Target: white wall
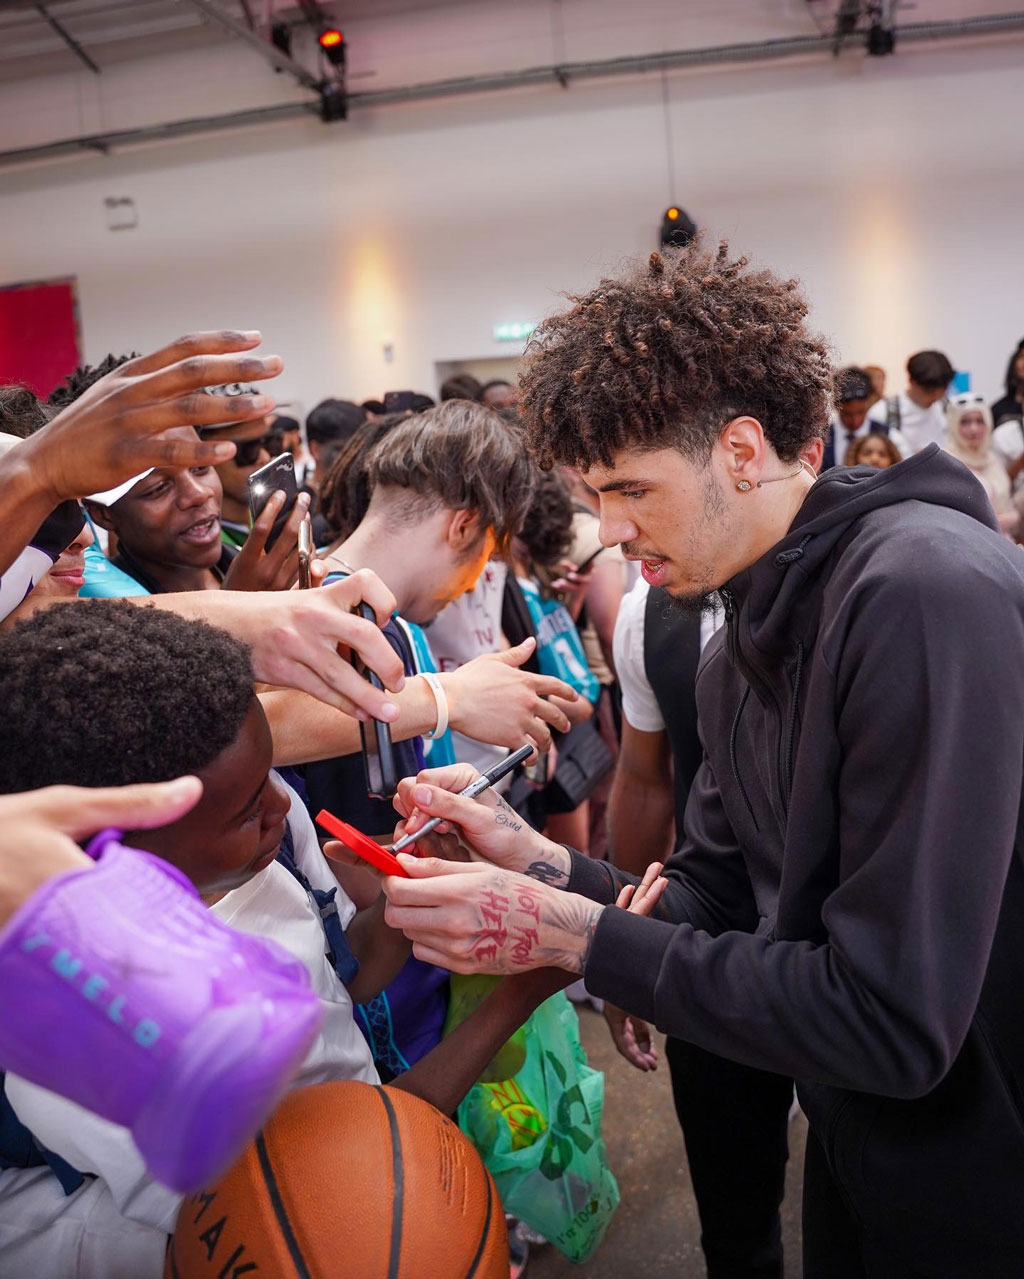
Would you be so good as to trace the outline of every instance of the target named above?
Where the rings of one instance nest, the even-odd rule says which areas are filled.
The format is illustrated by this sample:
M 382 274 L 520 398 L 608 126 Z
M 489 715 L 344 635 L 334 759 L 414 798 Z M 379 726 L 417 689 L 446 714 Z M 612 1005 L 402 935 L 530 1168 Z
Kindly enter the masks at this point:
M 0 173 L 0 283 L 78 274 L 86 358 L 133 347 L 145 350 L 191 327 L 262 327 L 268 347 L 286 357 L 281 393 L 310 405 L 326 393 L 365 397 L 405 385 L 432 391 L 434 362 L 509 355 L 490 335 L 494 323 L 536 319 L 558 306 L 559 291 L 583 288 L 624 258 L 650 251 L 668 194 L 660 78 L 639 77 L 558 89 L 528 90 L 356 113 L 347 124 L 291 123 Z M 807 285 L 814 322 L 830 334 L 842 359 L 883 363 L 896 378 L 909 351 L 939 346 L 988 393 L 997 390 L 1009 350 L 1024 333 L 1019 281 L 1024 175 L 1020 166 L 1021 40 L 1006 39 L 967 46 L 908 47 L 889 59 L 844 59 L 675 74 L 669 80 L 677 185 L 673 196 L 713 232 Z M 131 195 L 137 202 L 140 226 L 134 231 L 107 232 L 101 202 L 106 195 Z M 20 95 L 38 94 L 40 82 L 20 82 L 0 90 L 0 119 Z M 384 364 L 383 344 L 394 344 L 394 363 Z

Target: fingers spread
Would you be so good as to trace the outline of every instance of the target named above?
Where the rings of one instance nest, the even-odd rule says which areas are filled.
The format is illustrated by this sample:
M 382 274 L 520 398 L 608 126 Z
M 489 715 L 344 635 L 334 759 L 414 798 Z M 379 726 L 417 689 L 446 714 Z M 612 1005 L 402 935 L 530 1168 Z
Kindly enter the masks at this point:
M 535 710 L 535 714 L 552 727 L 561 732 L 568 732 L 571 726 L 569 719 L 559 707 L 549 701 L 538 700 Z
M 221 354 L 197 352 L 173 363 L 147 373 L 137 380 L 129 398 L 136 402 L 169 399 L 210 386 L 224 386 L 236 383 L 246 383 L 276 376 L 283 370 L 283 361 L 276 355 L 264 356 L 245 354 Z M 229 405 L 234 397 L 202 396 L 197 398 L 217 400 Z
M 206 331 L 184 336 L 153 353 L 137 357 L 125 363 L 120 370 L 123 375 L 134 376 L 151 373 L 198 354 L 215 354 L 245 351 L 259 345 L 263 336 L 257 331 L 228 330 Z
M 274 409 L 275 401 L 270 395 L 243 395 L 228 397 L 216 395 L 205 395 L 197 392 L 176 397 L 166 397 L 154 402 L 153 398 L 141 398 L 134 412 L 144 415 L 139 420 L 151 429 L 163 429 L 185 425 L 192 425 L 198 428 L 215 428 L 223 424 L 243 422 L 255 418 L 263 418 Z
M 555 677 L 535 675 L 531 674 L 529 678 L 535 693 L 540 697 L 546 698 L 554 696 L 570 702 L 574 702 L 579 699 L 579 693 L 573 688 Z
M 125 435 L 118 443 L 116 457 L 112 462 L 112 469 L 116 466 L 116 473 L 129 477 L 151 467 L 171 466 L 182 468 L 217 465 L 230 459 L 235 454 L 235 446 L 229 443 L 168 438 L 157 434 L 135 439 Z

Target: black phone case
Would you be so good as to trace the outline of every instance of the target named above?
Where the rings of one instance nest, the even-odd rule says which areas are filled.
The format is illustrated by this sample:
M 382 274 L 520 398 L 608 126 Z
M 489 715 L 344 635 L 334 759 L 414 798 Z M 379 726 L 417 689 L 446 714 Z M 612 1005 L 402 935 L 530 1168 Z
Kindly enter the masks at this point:
M 365 776 L 368 797 L 382 800 L 392 800 L 397 790 L 397 779 L 390 727 L 386 722 L 375 719 L 359 722 Z M 376 688 L 383 691 L 384 687 L 379 677 L 354 655 L 354 664 L 358 673 Z M 361 602 L 358 606 L 359 614 L 376 625 L 376 616 L 371 605 Z M 375 750 L 370 747 L 368 735 L 372 731 Z
M 267 551 L 273 546 L 291 514 L 298 496 L 298 489 L 292 454 L 286 452 L 273 459 L 267 465 L 252 473 L 247 481 L 250 513 L 252 522 L 256 521 L 274 491 L 283 490 L 287 496 L 284 505 L 275 519 L 265 545 Z M 254 495 L 254 485 L 260 485 L 263 489 L 258 495 Z

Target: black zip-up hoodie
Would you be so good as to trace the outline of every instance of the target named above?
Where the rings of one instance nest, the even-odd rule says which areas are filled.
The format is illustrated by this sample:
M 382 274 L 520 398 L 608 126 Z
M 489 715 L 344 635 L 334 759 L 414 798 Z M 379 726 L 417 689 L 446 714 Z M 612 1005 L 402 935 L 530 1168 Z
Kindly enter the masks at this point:
M 966 1216 L 978 1238 L 998 1232 L 1008 1248 L 1024 1249 L 1024 842 L 1020 805 L 1024 767 L 1024 552 L 999 536 L 985 492 L 965 467 L 933 446 L 896 467 L 869 476 L 864 469 L 832 471 L 813 485 L 787 537 L 726 587 L 728 631 L 708 648 L 698 675 L 697 698 L 705 759 L 687 806 L 684 844 L 665 867 L 670 884 L 657 919 L 607 909 L 601 916 L 584 974 L 589 990 L 721 1056 L 796 1077 L 804 1108 L 859 1216 L 928 1216 L 934 1239 L 959 1249 Z M 622 877 L 605 864 L 575 857 L 569 889 L 609 903 Z

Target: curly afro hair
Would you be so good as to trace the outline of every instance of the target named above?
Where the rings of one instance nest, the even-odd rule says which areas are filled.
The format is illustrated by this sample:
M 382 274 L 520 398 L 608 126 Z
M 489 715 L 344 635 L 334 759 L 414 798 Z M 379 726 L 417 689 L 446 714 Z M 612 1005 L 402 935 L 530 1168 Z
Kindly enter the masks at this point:
M 165 611 L 117 600 L 60 603 L 41 610 L 0 638 L 0 703 L 5 706 L 4 730 L 0 737 L 0 793 L 18 792 L 53 784 L 106 786 L 167 780 L 205 768 L 237 738 L 253 700 L 253 678 L 247 648 L 224 631 Z
M 47 403 L 55 408 L 63 408 L 74 402 L 99 379 L 124 364 L 130 359 L 137 358 L 138 352 L 133 352 L 129 355 L 116 356 L 109 353 L 97 366 L 81 365 L 50 393 Z
M 543 471 L 537 468 L 532 498 L 519 535 L 528 552 L 534 568 L 552 572 L 568 554 L 573 544 L 573 512 L 572 499 L 567 485 L 557 471 Z
M 713 252 L 699 239 L 677 253 L 652 254 L 646 267 L 638 265 L 621 279 L 604 279 L 589 294 L 570 297 L 572 308 L 543 322 L 533 337 L 521 379 L 519 409 L 527 425 L 528 444 L 545 468 L 559 462 L 587 470 L 594 465 L 611 466 L 614 454 L 625 448 L 673 448 L 703 466 L 726 422 L 744 414 L 758 419 L 779 458 L 794 462 L 802 448 L 826 429 L 830 402 L 832 360 L 825 341 L 805 328 L 807 308 L 795 280 L 782 280 L 768 270 L 750 269 L 747 257 L 731 259 L 726 241 Z

